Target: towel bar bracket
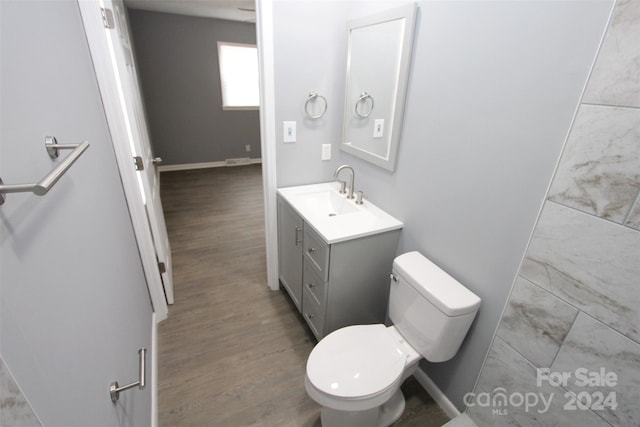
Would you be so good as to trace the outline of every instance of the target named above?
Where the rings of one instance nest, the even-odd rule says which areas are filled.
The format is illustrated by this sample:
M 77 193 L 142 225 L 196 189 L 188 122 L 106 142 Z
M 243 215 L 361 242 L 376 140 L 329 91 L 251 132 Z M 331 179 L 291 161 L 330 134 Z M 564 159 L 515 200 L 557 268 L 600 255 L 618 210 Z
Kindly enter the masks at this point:
M 133 388 L 137 386 L 141 390 L 145 388 L 146 382 L 146 370 L 145 366 L 146 352 L 147 352 L 146 348 L 142 348 L 138 351 L 139 359 L 139 378 L 138 380 L 124 386 L 120 386 L 118 382 L 114 381 L 110 386 L 109 390 L 111 399 L 114 404 L 119 400 L 120 392 Z
M 57 139 L 52 136 L 45 136 L 45 145 L 48 155 L 53 159 L 59 158 L 59 149 L 72 149 L 78 146 L 75 144 L 70 144 L 62 145 L 58 144 Z

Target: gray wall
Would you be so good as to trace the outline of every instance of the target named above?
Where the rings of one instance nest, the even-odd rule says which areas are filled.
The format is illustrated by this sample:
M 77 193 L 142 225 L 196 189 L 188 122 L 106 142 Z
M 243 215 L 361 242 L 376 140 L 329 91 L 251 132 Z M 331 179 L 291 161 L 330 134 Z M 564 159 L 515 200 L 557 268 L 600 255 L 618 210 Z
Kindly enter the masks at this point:
M 219 73 L 217 41 L 256 44 L 255 24 L 136 10 L 129 10 L 131 29 L 154 155 L 162 157 L 165 165 L 187 164 L 223 161 L 228 158 L 249 157 L 256 159 L 260 157 L 259 111 L 223 111 Z M 247 153 L 244 148 L 248 143 L 252 150 Z
M 43 198 L 27 193 L 8 194 L 4 205 L 0 206 L 0 353 L 5 365 L 0 370 L 0 403 L 7 396 L 16 397 L 15 406 L 1 408 L 0 425 L 38 425 L 20 396 L 19 387 L 44 426 L 149 426 L 151 419 L 151 387 L 124 393 L 116 406 L 110 401 L 108 389 L 112 381 L 129 382 L 138 376 L 137 350 L 142 347 L 151 348 L 152 311 L 144 276 L 77 3 L 73 1 L 0 1 L 0 91 L 0 175 L 7 184 L 34 182 L 44 176 L 58 163 L 51 160 L 44 149 L 44 136 L 55 135 L 61 143 L 90 142 L 90 147 Z M 12 384 L 9 371 L 17 384 Z
M 369 199 L 406 223 L 398 252 L 418 249 L 484 299 L 478 317 L 457 356 L 449 362 L 434 364 L 422 363 L 422 367 L 456 406 L 463 410 L 462 395 L 472 390 L 521 261 L 607 21 L 612 1 L 566 2 L 420 1 L 405 120 L 396 173 L 389 173 L 339 151 L 346 51 L 345 20 L 393 7 L 397 2 L 378 2 L 274 1 L 277 130 L 284 119 L 298 121 L 298 143 L 285 145 L 279 138 L 277 149 L 277 186 L 286 186 L 330 180 L 334 168 L 344 162 L 356 167 L 356 185 Z M 328 97 L 330 109 L 323 120 L 306 121 L 302 108 L 309 90 L 317 90 Z M 320 161 L 321 143 L 333 143 L 334 161 Z
M 532 392 L 554 397 L 549 410 L 539 413 L 543 405 L 530 408 L 509 405 L 505 407 L 479 406 L 474 398 L 468 414 L 481 426 L 493 426 L 513 422 L 517 425 L 545 425 L 640 426 L 640 289 L 638 279 L 640 275 L 640 56 L 637 36 L 640 32 L 640 4 L 633 0 L 617 2 L 615 12 L 569 137 L 530 245 L 475 391 L 492 395 L 496 387 L 503 387 L 506 394 Z M 615 394 L 618 406 L 615 410 L 566 410 L 563 405 L 569 401 L 565 394 L 569 390 L 576 392 Z M 599 372 L 601 367 L 617 375 L 617 384 L 587 389 L 576 385 L 576 369 L 583 368 L 590 372 Z M 536 368 L 548 368 L 554 372 L 567 372 L 572 376 L 563 387 L 552 387 L 545 381 L 542 388 L 536 386 Z M 496 415 L 491 409 L 507 409 L 508 415 Z

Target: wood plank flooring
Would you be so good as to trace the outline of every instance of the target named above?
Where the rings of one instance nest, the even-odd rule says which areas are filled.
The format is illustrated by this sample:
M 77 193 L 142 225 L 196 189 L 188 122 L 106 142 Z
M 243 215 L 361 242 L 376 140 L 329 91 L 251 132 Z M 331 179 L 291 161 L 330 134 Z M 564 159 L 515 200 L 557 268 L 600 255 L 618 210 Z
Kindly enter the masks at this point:
M 270 291 L 266 284 L 262 186 L 260 165 L 207 169 L 161 173 L 162 199 L 173 256 L 175 303 L 169 310 L 169 318 L 159 325 L 159 426 L 265 426 L 320 427 L 319 406 L 307 396 L 303 384 L 306 360 L 316 341 L 285 291 Z M 402 387 L 408 403 L 403 417 L 393 426 L 441 426 L 449 419 L 414 379 L 410 378 Z

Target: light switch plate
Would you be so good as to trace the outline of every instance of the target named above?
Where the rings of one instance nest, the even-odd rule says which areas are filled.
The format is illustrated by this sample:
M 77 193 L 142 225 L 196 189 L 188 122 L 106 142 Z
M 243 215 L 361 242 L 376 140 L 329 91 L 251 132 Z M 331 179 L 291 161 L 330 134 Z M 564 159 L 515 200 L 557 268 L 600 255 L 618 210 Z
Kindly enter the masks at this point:
M 374 121 L 374 125 L 373 138 L 379 138 L 383 137 L 384 131 L 384 119 L 377 119 Z
M 283 142 L 288 143 L 296 142 L 296 122 L 294 121 L 283 121 Z
M 322 155 L 321 159 L 324 160 L 331 160 L 331 144 L 322 144 Z

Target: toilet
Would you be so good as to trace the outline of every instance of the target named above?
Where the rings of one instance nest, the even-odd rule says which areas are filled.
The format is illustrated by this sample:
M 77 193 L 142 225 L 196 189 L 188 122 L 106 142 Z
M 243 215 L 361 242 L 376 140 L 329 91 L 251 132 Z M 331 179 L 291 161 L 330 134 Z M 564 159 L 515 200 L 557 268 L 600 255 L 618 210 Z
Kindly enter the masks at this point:
M 310 354 L 306 365 L 305 387 L 309 396 L 322 406 L 321 419 L 322 427 L 381 427 L 388 426 L 397 420 L 404 410 L 405 400 L 399 388 L 405 379 L 412 375 L 423 357 L 430 362 L 441 362 L 451 359 L 457 352 L 478 310 L 482 300 L 418 252 L 410 252 L 399 256 L 394 260 L 391 278 L 388 311 L 393 326 L 387 327 L 381 324 L 348 326 L 337 330 L 324 337 L 314 348 Z

